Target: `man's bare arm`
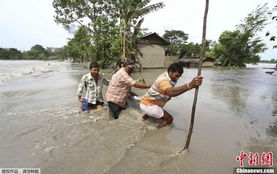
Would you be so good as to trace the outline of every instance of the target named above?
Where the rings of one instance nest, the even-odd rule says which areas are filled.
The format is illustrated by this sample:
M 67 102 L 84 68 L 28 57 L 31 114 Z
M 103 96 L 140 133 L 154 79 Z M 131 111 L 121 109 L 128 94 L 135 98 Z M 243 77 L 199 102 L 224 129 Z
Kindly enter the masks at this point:
M 202 83 L 203 77 L 199 76 L 198 76 L 194 78 L 193 79 L 190 83 L 189 83 L 182 85 L 178 87 L 174 87 L 168 88 L 165 90 L 165 93 L 170 96 L 173 97 L 177 96 L 193 88 L 197 88 L 196 87 L 201 85 Z
M 139 82 L 135 82 L 135 84 L 133 86 L 137 88 L 146 89 L 152 87 L 150 85 L 143 83 Z

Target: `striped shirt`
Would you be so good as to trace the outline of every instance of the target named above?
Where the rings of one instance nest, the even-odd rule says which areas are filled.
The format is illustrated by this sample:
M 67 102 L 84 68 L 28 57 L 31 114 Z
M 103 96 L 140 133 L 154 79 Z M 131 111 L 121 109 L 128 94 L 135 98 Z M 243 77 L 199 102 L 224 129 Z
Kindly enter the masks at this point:
M 166 71 L 157 78 L 153 84 L 150 89 L 147 90 L 145 94 L 142 98 L 141 100 L 141 104 L 146 105 L 157 105 L 163 107 L 170 98 L 165 92 L 166 89 L 169 88 L 174 87 L 176 83 L 172 81 L 168 74 L 168 72 Z
M 111 81 L 106 94 L 106 100 L 117 104 L 122 107 L 126 106 L 126 102 L 128 97 L 129 92 L 131 91 L 131 87 L 135 84 L 136 81 L 131 78 L 124 68 L 122 68 L 116 72 L 112 77 Z
M 87 73 L 89 74 L 84 75 L 81 80 L 78 87 L 77 94 L 78 96 L 82 96 L 82 95 L 85 89 L 85 98 L 89 103 L 96 104 L 96 102 L 97 100 L 101 102 L 103 102 L 102 89 L 104 84 L 105 85 L 107 86 L 109 83 L 110 82 L 106 79 L 104 74 L 103 73 L 99 73 L 97 84 L 96 82 L 92 76 L 91 73 Z

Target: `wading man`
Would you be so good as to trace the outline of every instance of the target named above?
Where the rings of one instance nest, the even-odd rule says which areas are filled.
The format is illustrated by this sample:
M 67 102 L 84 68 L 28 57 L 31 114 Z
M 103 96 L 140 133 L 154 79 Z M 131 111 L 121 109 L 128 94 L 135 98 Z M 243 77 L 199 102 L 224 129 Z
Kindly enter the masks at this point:
M 106 87 L 109 83 L 109 81 L 105 78 L 104 74 L 99 72 L 99 67 L 98 63 L 94 62 L 91 62 L 90 65 L 90 72 L 82 77 L 81 82 L 80 80 L 79 86 L 77 92 L 78 100 L 82 103 L 83 103 L 82 98 L 82 94 L 85 94 L 84 97 L 88 103 L 88 108 L 89 110 L 94 109 L 98 109 L 102 108 L 104 104 L 103 100 L 102 91 L 103 85 L 106 85 Z
M 176 84 L 178 79 L 182 76 L 183 72 L 183 66 L 178 63 L 174 63 L 169 66 L 167 71 L 160 75 L 155 81 L 151 87 L 142 98 L 141 100 L 140 107 L 144 114 L 143 119 L 144 120 L 145 120 L 150 117 L 153 117 L 158 119 L 162 119 L 162 121 L 158 126 L 158 128 L 161 128 L 172 123 L 173 119 L 173 117 L 166 111 L 163 108 L 167 101 L 172 97 L 178 96 L 179 95 L 193 88 L 195 88 L 200 85 L 201 85 L 203 77 L 199 76 L 196 77 L 189 83 L 184 84 L 178 87 L 175 87 L 175 83 Z
M 130 77 L 130 76 L 134 69 L 134 63 L 130 60 L 126 60 L 128 61 L 123 62 L 123 67 L 121 68 L 113 75 L 108 88 L 106 95 L 106 99 L 108 103 L 109 110 L 110 116 L 111 118 L 118 119 L 120 114 L 121 110 L 126 108 L 127 106 L 127 99 L 132 87 L 140 88 L 144 89 L 146 88 L 150 88 L 150 86 L 144 83 L 138 82 L 137 82 Z

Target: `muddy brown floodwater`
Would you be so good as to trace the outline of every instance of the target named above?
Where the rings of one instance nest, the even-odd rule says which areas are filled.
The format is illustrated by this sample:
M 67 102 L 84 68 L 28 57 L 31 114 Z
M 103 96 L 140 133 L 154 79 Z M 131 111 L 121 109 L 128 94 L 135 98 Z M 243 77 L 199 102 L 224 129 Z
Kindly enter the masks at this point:
M 200 88 L 196 112 L 196 119 L 189 152 L 178 154 L 179 150 L 183 148 L 187 137 L 194 91 L 192 90 L 172 99 L 166 104 L 165 109 L 174 116 L 173 126 L 160 129 L 156 129 L 157 121 L 150 119 L 146 121 L 141 120 L 141 112 L 138 107 L 138 102 L 134 100 L 129 101 L 130 107 L 122 112 L 119 120 L 110 120 L 106 106 L 103 110 L 81 113 L 76 95 L 77 86 L 82 75 L 88 72 L 82 65 L 63 62 L 25 61 L 0 61 L 0 168 L 31 168 L 41 168 L 41 174 L 70 174 L 83 173 L 87 174 L 116 173 L 122 174 L 137 173 L 150 174 L 157 173 L 180 174 L 186 173 L 197 174 L 209 173 L 214 174 L 233 173 L 234 167 L 239 167 L 236 157 L 240 155 L 241 150 L 246 153 L 258 153 L 261 158 L 263 152 L 272 152 L 277 156 L 277 71 L 271 75 L 265 73 L 273 64 L 260 64 L 255 66 L 249 65 L 246 69 L 235 70 L 203 69 L 204 82 Z M 159 74 L 165 71 L 165 69 L 145 69 L 142 74 L 136 73 L 132 75 L 135 80 L 143 76 L 147 83 L 152 83 Z M 184 69 L 184 74 L 180 79 L 177 86 L 190 81 L 196 73 L 196 69 Z M 110 79 L 112 70 L 104 70 L 105 75 Z M 146 91 L 134 89 L 141 96 Z M 275 156 L 272 163 L 277 164 Z M 108 88 L 104 87 L 104 94 Z M 245 159 L 244 164 L 249 162 Z

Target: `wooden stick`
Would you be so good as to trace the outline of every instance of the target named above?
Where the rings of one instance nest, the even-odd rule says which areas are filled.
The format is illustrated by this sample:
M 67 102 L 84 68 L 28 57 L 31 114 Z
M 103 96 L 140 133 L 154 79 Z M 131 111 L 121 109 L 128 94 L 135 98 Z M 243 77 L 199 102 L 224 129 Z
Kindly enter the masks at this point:
M 202 63 L 204 59 L 205 55 L 205 51 L 206 35 L 207 16 L 208 12 L 209 4 L 209 0 L 206 0 L 206 5 L 204 14 L 203 25 L 202 42 L 200 54 L 200 59 L 198 68 L 198 72 L 197 75 L 200 76 L 201 74 L 202 67 Z M 191 120 L 189 130 L 187 137 L 186 143 L 183 149 L 184 150 L 188 149 L 189 147 L 190 142 L 193 130 L 195 114 L 197 101 L 198 95 L 199 87 L 196 87 L 194 97 L 192 109 L 191 116 Z

